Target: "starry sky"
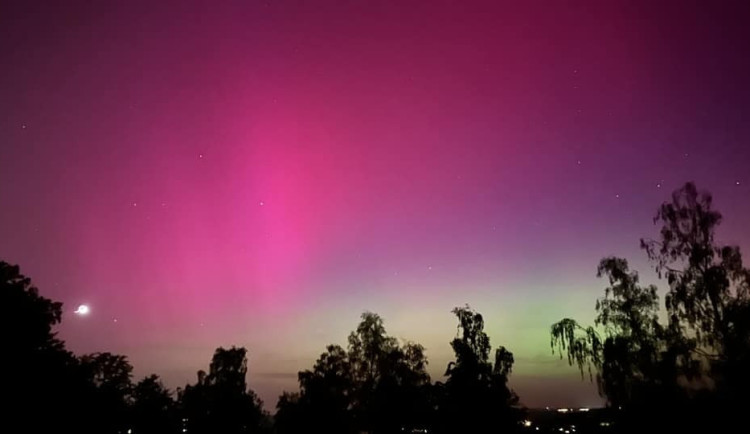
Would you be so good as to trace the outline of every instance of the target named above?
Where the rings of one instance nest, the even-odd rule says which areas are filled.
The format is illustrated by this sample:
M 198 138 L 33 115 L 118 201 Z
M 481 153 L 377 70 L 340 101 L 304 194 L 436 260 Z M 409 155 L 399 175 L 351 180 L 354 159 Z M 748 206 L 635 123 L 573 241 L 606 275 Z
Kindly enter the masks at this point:
M 65 302 L 60 335 L 74 352 L 110 351 L 128 355 L 138 377 L 155 371 L 173 388 L 194 380 L 197 369 L 206 369 L 214 347 L 239 344 L 250 349 L 249 382 L 272 409 L 281 390 L 296 390 L 296 371 L 309 368 L 328 343 L 343 344 L 365 309 L 382 314 L 390 334 L 425 345 L 433 378 L 442 379 L 456 325 L 451 308 L 468 303 L 484 314 L 492 343 L 506 345 L 517 357 L 511 384 L 528 406 L 575 406 L 600 404 L 595 388 L 549 351 L 549 324 L 568 315 L 588 323 L 605 283 L 594 278 L 597 261 L 605 255 L 623 255 L 652 282 L 638 239 L 657 234 L 651 220 L 658 205 L 686 180 L 711 191 L 725 218 L 719 238 L 749 250 L 750 174 L 750 7 L 747 2 L 635 1 L 510 2 L 418 1 L 292 1 L 150 2 L 76 1 L 2 1 L 0 15 L 0 259 L 19 264 L 46 296 Z M 72 314 L 84 302 L 92 309 L 86 317 Z

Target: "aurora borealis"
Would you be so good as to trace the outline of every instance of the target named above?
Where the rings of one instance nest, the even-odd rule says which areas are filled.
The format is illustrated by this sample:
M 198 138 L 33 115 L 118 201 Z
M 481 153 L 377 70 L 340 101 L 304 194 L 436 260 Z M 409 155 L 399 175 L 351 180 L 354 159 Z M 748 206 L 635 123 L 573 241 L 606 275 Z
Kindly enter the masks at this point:
M 309 367 L 328 343 L 343 343 L 365 309 L 383 316 L 389 333 L 425 345 L 433 378 L 439 380 L 452 354 L 448 343 L 456 331 L 451 308 L 468 303 L 484 315 L 493 344 L 506 345 L 517 357 L 510 383 L 527 406 L 599 404 L 595 388 L 549 351 L 549 324 L 565 316 L 593 319 L 593 305 L 605 284 L 594 277 L 597 260 L 606 255 L 626 256 L 646 280 L 653 279 L 637 241 L 656 232 L 651 220 L 658 205 L 686 180 L 712 192 L 725 219 L 720 231 L 723 240 L 749 250 L 750 164 L 750 6 L 743 2 L 548 2 L 370 1 L 101 2 L 8 2 L 0 6 L 0 259 L 19 264 L 45 295 L 66 303 L 60 335 L 75 352 L 110 351 L 128 355 L 139 377 L 155 371 L 173 388 L 193 380 L 218 345 L 245 345 L 250 353 L 249 383 L 272 408 L 281 390 L 296 390 L 296 372 Z M 92 308 L 85 318 L 72 313 L 81 303 Z

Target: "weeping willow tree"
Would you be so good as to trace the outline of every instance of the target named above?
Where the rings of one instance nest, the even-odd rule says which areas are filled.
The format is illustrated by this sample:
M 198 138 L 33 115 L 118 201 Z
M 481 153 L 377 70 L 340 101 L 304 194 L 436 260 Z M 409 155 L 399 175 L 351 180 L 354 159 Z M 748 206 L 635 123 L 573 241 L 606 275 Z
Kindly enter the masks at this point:
M 637 272 L 630 270 L 625 259 L 610 257 L 602 260 L 597 270 L 597 276 L 608 278 L 609 285 L 595 306 L 597 314 L 594 325 L 586 327 L 567 317 L 551 326 L 551 344 L 553 351 L 596 381 L 602 394 L 611 405 L 632 405 L 667 398 L 674 402 L 679 394 L 698 384 L 703 386 L 703 391 L 731 403 L 745 402 L 749 385 L 747 368 L 750 364 L 750 271 L 743 265 L 740 249 L 735 246 L 718 245 L 714 234 L 723 217 L 714 208 L 710 193 L 698 191 L 691 182 L 672 193 L 671 200 L 660 206 L 653 222 L 661 226 L 658 239 L 642 239 L 641 244 L 659 277 L 664 278 L 669 286 L 664 301 L 667 320 L 665 326 L 658 321 L 659 301 L 655 285 L 640 286 Z
M 713 209 L 713 199 L 709 193 L 699 192 L 691 182 L 674 192 L 671 201 L 664 203 L 659 209 L 654 221 L 661 224 L 660 237 L 656 239 L 642 239 L 641 245 L 654 265 L 655 271 L 667 280 L 669 287 L 665 300 L 670 329 L 674 334 L 682 333 L 683 341 L 687 342 L 692 362 L 706 364 L 706 375 L 715 384 L 718 391 L 734 402 L 747 401 L 747 389 L 750 384 L 747 367 L 750 363 L 750 270 L 744 266 L 740 249 L 736 246 L 718 244 L 715 239 L 716 229 L 723 220 L 722 214 Z
M 636 391 L 646 386 L 653 377 L 660 354 L 664 347 L 664 331 L 659 324 L 657 316 L 658 308 L 658 297 L 654 286 L 640 286 L 637 272 L 630 270 L 627 261 L 620 258 L 611 257 L 601 260 L 596 275 L 608 278 L 609 286 L 605 288 L 605 296 L 597 300 L 595 308 L 597 313 L 594 326 L 584 327 L 574 320 L 567 317 L 551 327 L 551 344 L 554 352 L 567 356 L 569 364 L 578 366 L 582 376 L 586 371 L 591 379 L 596 379 L 601 394 L 605 396 L 612 405 L 620 406 L 628 403 Z

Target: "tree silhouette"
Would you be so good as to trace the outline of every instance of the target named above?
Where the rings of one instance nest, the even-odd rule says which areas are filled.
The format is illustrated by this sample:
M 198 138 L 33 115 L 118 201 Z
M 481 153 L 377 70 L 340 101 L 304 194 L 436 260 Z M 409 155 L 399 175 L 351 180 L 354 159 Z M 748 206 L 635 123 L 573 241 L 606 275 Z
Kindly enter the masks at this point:
M 157 375 L 151 375 L 144 378 L 132 387 L 132 395 L 131 421 L 134 433 L 157 434 L 177 431 L 177 423 L 174 412 L 174 402 L 169 391 L 164 386 L 160 379 Z
M 307 430 L 314 432 L 321 432 L 315 431 L 313 427 L 323 425 L 317 422 L 310 424 L 313 419 L 313 414 L 308 413 L 310 405 L 304 405 L 300 403 L 300 393 L 295 393 L 283 392 L 276 404 L 276 413 L 274 416 L 274 431 L 280 434 L 293 433 L 301 433 Z M 346 432 L 344 431 L 329 431 L 332 432 Z
M 120 399 L 125 401 L 130 392 L 131 387 L 132 367 L 125 356 L 106 352 L 102 353 L 94 353 L 82 356 L 80 360 L 82 367 L 88 371 L 89 377 L 93 385 L 99 389 L 110 391 Z
M 343 348 L 337 345 L 329 345 L 314 364 L 313 369 L 299 372 L 298 377 L 300 388 L 299 394 L 284 394 L 277 404 L 278 411 L 276 417 L 277 427 L 280 433 L 297 433 L 309 430 L 313 432 L 347 433 L 354 432 L 354 421 L 352 409 L 355 390 L 353 376 L 353 370 L 346 352 Z
M 496 349 L 494 364 L 490 361 L 491 341 L 484 331 L 484 321 L 482 315 L 465 306 L 456 308 L 452 311 L 458 319 L 457 335 L 451 343 L 456 360 L 449 363 L 445 374 L 448 378 L 444 385 L 438 385 L 441 394 L 440 403 L 440 424 L 439 429 L 443 432 L 474 432 L 482 430 L 509 430 L 515 427 L 520 413 L 513 407 L 519 400 L 513 391 L 508 388 L 507 382 L 514 361 L 512 353 L 502 346 Z
M 377 314 L 366 312 L 361 315 L 361 322 L 348 338 L 348 351 L 337 345 L 329 345 L 326 352 L 321 355 L 312 369 L 299 373 L 300 394 L 283 394 L 277 405 L 276 421 L 279 432 L 300 432 L 304 430 L 338 433 L 363 432 L 383 433 L 398 432 L 411 426 L 427 425 L 429 416 L 428 395 L 429 377 L 425 370 L 427 363 L 422 346 L 408 342 L 401 346 L 396 339 L 387 335 L 382 320 Z
M 708 366 L 707 372 L 702 372 L 700 377 L 708 377 L 715 387 L 718 401 L 714 405 L 719 409 L 731 409 L 724 415 L 736 415 L 749 404 L 750 376 L 747 368 L 750 364 L 750 270 L 744 266 L 739 246 L 719 245 L 715 240 L 715 232 L 722 220 L 722 214 L 713 209 L 713 200 L 710 193 L 698 191 L 693 183 L 688 183 L 673 193 L 671 200 L 661 205 L 653 221 L 661 226 L 659 239 L 642 239 L 641 244 L 659 275 L 666 278 L 669 288 L 665 301 L 670 329 L 683 334 L 681 354 L 695 370 Z
M 10 426 L 23 426 L 27 432 L 41 432 L 74 427 L 84 412 L 81 405 L 81 397 L 86 383 L 78 368 L 77 359 L 66 350 L 63 342 L 56 337 L 52 328 L 62 320 L 62 304 L 41 296 L 29 278 L 21 274 L 18 266 L 0 260 L 0 303 L 6 312 L 0 317 L 0 330 L 4 353 L 0 363 L 0 368 L 6 374 L 2 389 L 5 415 L 4 423 Z
M 188 432 L 211 433 L 218 432 L 230 434 L 237 433 L 252 433 L 261 432 L 266 429 L 266 415 L 262 409 L 262 403 L 252 390 L 248 389 L 246 382 L 247 366 L 247 352 L 245 348 L 233 347 L 229 349 L 217 348 L 211 361 L 209 373 L 199 371 L 197 384 L 186 386 L 180 397 L 185 417 L 188 421 Z
M 31 284 L 31 279 L 21 274 L 19 267 L 0 261 L 0 284 L 2 288 L 3 306 L 14 308 L 2 316 L 4 345 L 18 355 L 30 357 L 44 351 L 61 349 L 63 345 L 56 337 L 51 328 L 60 322 L 62 314 L 62 303 L 52 301 L 39 295 L 38 289 Z
M 658 299 L 655 286 L 639 287 L 637 273 L 629 270 L 626 260 L 618 258 L 604 258 L 596 274 L 608 277 L 610 286 L 605 289 L 605 296 L 596 303 L 596 327 L 584 328 L 572 319 L 565 319 L 553 325 L 551 331 L 553 349 L 582 371 L 595 369 L 601 392 L 612 406 L 625 406 L 630 416 L 629 423 L 639 420 L 659 421 L 672 429 L 682 426 L 694 429 L 702 424 L 716 423 L 717 411 L 747 403 L 750 328 L 749 271 L 743 265 L 739 248 L 715 244 L 715 229 L 721 221 L 721 214 L 712 209 L 712 196 L 707 193 L 700 193 L 691 182 L 672 193 L 672 200 L 660 206 L 654 221 L 662 226 L 658 240 L 641 239 L 641 243 L 659 276 L 666 278 L 669 288 L 665 301 L 668 322 L 665 327 L 657 321 Z M 721 421 L 731 412 L 722 411 Z
M 396 339 L 387 335 L 381 317 L 371 312 L 364 312 L 357 329 L 350 334 L 348 355 L 354 374 L 355 391 L 353 396 L 355 404 L 355 414 L 359 428 L 374 432 L 396 432 L 406 425 L 425 423 L 419 420 L 419 414 L 424 411 L 419 408 L 422 400 L 421 390 L 429 381 L 429 376 L 425 371 L 427 363 L 422 345 L 406 343 L 402 348 Z
M 609 404 L 616 407 L 624 406 L 628 407 L 644 402 L 668 386 L 676 386 L 677 372 L 666 375 L 670 360 L 666 356 L 669 347 L 668 334 L 658 322 L 658 303 L 657 288 L 652 285 L 645 287 L 640 286 L 637 272 L 631 271 L 625 259 L 609 257 L 601 260 L 597 270 L 597 277 L 607 277 L 610 286 L 605 288 L 605 296 L 597 300 L 595 324 L 599 330 L 593 327 L 583 328 L 573 319 L 565 319 L 552 326 L 552 346 L 561 356 L 566 353 L 571 364 L 576 364 L 583 374 L 586 368 L 593 379 L 592 368 L 596 370 L 596 379 L 601 394 L 607 397 Z
M 85 355 L 80 358 L 80 368 L 89 382 L 90 386 L 87 396 L 88 404 L 91 414 L 87 422 L 92 424 L 94 428 L 100 432 L 118 432 L 126 429 L 128 425 L 128 411 L 132 386 L 131 380 L 132 372 L 132 367 L 125 356 L 104 352 Z

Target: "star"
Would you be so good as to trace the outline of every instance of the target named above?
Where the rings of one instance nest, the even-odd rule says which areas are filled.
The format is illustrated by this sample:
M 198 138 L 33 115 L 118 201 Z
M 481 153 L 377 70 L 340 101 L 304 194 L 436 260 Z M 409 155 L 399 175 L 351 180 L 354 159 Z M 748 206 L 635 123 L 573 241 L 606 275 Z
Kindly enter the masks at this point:
M 260 201 L 259 204 L 259 206 L 264 206 L 264 201 Z
M 428 270 L 432 270 L 432 266 L 428 266 Z
M 739 186 L 740 185 L 740 181 L 739 180 L 735 182 L 735 185 Z
M 137 207 L 137 202 L 133 202 L 132 205 L 133 207 Z
M 203 159 L 204 155 L 202 153 L 198 155 L 199 159 Z
M 614 196 L 619 199 L 621 197 L 619 196 L 621 195 L 617 194 Z
M 26 124 L 22 124 L 21 127 L 23 129 L 27 129 L 27 125 Z

